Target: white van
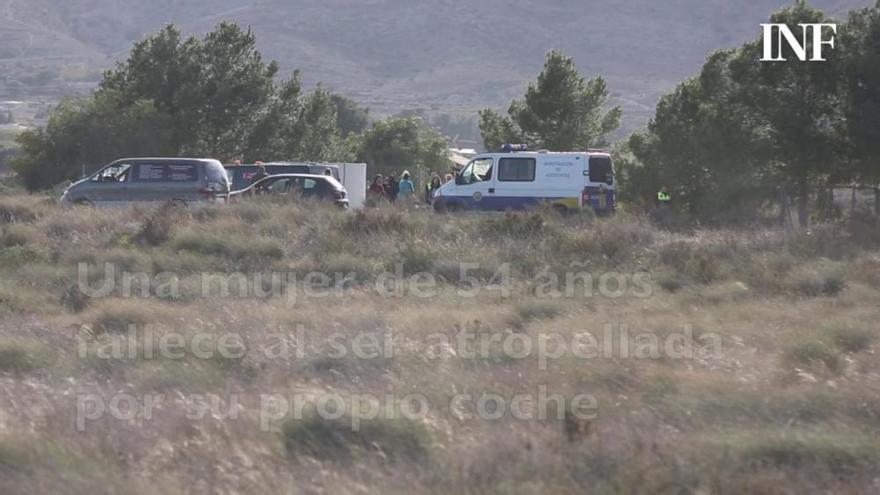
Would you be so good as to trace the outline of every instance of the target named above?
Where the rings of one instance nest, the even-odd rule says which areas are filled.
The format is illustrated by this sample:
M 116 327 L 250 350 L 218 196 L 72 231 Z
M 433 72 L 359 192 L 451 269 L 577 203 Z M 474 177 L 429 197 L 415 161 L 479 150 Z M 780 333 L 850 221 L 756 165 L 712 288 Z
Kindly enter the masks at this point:
M 474 157 L 457 175 L 454 181 L 443 185 L 434 195 L 433 206 L 438 211 L 473 210 L 493 210 L 498 211 L 523 209 L 545 203 L 561 210 L 574 210 L 591 206 L 596 212 L 614 212 L 616 199 L 613 165 L 609 152 L 592 150 L 584 152 L 517 151 L 481 154 Z M 523 149 L 513 146 L 505 145 L 505 149 Z

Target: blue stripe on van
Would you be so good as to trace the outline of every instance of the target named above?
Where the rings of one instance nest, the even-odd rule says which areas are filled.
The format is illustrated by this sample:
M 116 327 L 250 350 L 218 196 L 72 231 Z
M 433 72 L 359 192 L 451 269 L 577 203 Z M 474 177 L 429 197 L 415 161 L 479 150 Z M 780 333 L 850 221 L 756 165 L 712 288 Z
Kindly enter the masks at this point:
M 466 209 L 495 211 L 516 210 L 536 206 L 542 203 L 549 203 L 569 198 L 567 197 L 540 197 L 518 196 L 493 196 L 487 195 L 482 197 L 480 201 L 475 200 L 472 196 L 442 196 L 436 200 L 436 206 L 441 208 L 447 205 L 454 204 Z M 614 191 L 606 191 L 606 206 L 605 210 L 610 210 L 614 208 Z M 592 196 L 590 203 L 594 210 L 599 210 L 599 201 L 598 197 Z
M 521 210 L 529 207 L 536 206 L 542 203 L 549 203 L 570 198 L 566 197 L 546 197 L 524 196 L 484 196 L 478 201 L 471 196 L 442 196 L 435 201 L 435 207 L 440 208 L 453 204 L 469 210 L 486 210 L 490 211 Z M 606 204 L 606 209 L 613 209 L 613 193 L 610 193 L 608 202 Z M 598 211 L 599 205 L 599 199 L 595 197 L 595 201 L 591 201 L 591 206 Z

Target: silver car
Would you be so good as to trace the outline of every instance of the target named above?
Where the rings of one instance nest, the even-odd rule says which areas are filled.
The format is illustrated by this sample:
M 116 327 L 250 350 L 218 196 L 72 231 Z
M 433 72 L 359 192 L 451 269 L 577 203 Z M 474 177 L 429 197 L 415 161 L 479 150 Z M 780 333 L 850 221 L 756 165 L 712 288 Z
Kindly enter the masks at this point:
M 165 203 L 170 202 L 183 205 L 199 202 L 228 202 L 230 186 L 225 170 L 219 161 L 211 159 L 167 158 L 129 158 L 115 161 L 101 169 L 91 176 L 73 184 L 66 189 L 61 199 L 63 205 L 101 205 L 139 203 Z

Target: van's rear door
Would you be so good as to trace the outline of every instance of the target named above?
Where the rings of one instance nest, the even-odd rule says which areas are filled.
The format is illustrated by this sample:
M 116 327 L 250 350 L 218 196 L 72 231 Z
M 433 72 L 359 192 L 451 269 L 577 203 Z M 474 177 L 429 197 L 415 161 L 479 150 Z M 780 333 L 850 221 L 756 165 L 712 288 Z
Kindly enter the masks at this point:
M 586 177 L 584 197 L 584 207 L 588 204 L 596 211 L 606 211 L 614 208 L 615 196 L 614 190 L 615 186 L 611 156 L 607 153 L 595 154 L 588 154 L 588 168 L 586 172 Z

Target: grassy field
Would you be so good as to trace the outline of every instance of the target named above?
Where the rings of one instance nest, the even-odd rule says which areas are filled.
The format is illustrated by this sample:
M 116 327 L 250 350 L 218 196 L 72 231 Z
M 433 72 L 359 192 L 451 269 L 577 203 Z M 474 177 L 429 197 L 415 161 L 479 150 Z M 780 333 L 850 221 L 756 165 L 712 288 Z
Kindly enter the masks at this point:
M 381 208 L 351 215 L 324 207 L 263 202 L 187 209 L 59 209 L 50 198 L 9 194 L 0 198 L 0 484 L 1 493 L 428 493 L 604 493 L 876 493 L 880 487 L 880 327 L 880 229 L 869 222 L 820 226 L 793 234 L 770 229 L 667 232 L 626 214 L 599 220 L 585 214 L 562 218 L 552 213 L 454 216 Z

